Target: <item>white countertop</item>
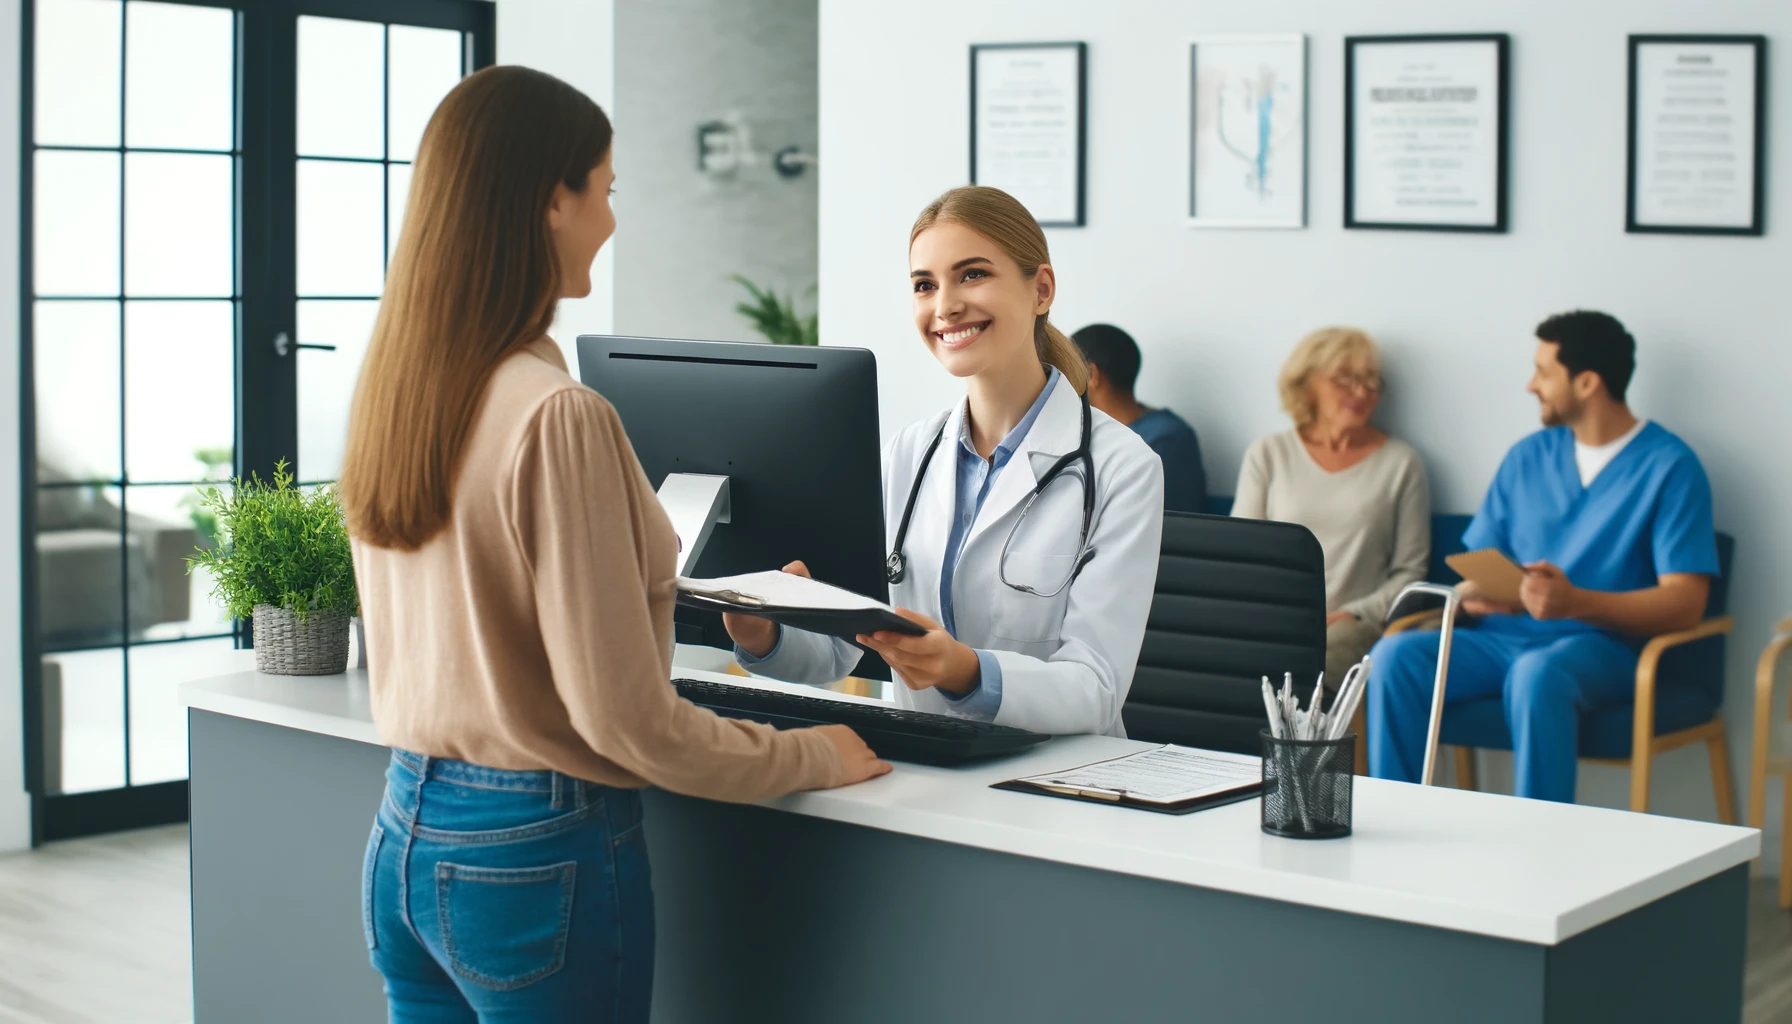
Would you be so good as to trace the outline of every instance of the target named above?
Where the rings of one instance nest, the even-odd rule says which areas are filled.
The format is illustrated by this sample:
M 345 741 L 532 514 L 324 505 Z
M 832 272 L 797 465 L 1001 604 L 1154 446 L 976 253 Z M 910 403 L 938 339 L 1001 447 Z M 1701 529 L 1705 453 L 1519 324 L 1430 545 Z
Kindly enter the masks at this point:
M 1756 830 L 1650 815 L 1358 778 L 1352 836 L 1340 840 L 1302 841 L 1268 836 L 1259 829 L 1259 803 L 1253 800 L 1179 817 L 990 789 L 993 782 L 1073 766 L 1147 747 L 1144 743 L 1097 736 L 1061 737 L 1020 756 L 951 769 L 898 763 L 890 775 L 845 789 L 795 794 L 765 802 L 778 810 L 1091 868 L 1537 944 L 1553 944 L 1757 856 L 1761 837 Z M 304 678 L 245 672 L 183 684 L 182 701 L 192 708 L 373 744 L 380 742 L 371 721 L 365 672 Z M 679 676 L 817 693 L 821 690 L 680 667 Z

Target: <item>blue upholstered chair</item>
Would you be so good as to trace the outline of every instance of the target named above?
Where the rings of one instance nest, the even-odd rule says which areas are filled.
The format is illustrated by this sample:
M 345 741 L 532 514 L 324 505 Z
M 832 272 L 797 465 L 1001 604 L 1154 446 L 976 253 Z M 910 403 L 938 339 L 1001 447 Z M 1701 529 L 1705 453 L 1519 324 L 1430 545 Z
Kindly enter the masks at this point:
M 1724 684 L 1725 638 L 1734 624 L 1725 611 L 1735 540 L 1728 534 L 1717 534 L 1720 575 L 1712 582 L 1704 621 L 1693 628 L 1652 637 L 1641 651 L 1636 674 L 1635 702 L 1631 705 L 1604 709 L 1581 718 L 1578 750 L 1582 760 L 1631 768 L 1631 810 L 1647 811 L 1652 759 L 1659 754 L 1701 741 L 1707 745 L 1719 821 L 1735 823 L 1735 809 L 1726 738 L 1721 712 Z M 1475 789 L 1474 748 L 1511 750 L 1513 744 L 1500 697 L 1492 696 L 1448 705 L 1442 720 L 1440 742 L 1454 746 L 1458 785 Z M 1431 581 L 1453 585 L 1461 579 L 1442 560 L 1464 549 L 1461 541 L 1469 516 L 1433 516 Z M 1439 615 L 1433 610 L 1396 617 L 1386 628 L 1389 633 L 1435 625 Z

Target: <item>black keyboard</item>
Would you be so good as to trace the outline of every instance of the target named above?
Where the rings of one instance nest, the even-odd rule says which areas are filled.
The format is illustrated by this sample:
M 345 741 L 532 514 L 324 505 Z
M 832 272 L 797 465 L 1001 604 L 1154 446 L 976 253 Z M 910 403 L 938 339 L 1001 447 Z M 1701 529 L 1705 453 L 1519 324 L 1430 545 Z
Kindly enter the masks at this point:
M 680 695 L 723 716 L 748 719 L 787 729 L 825 724 L 844 724 L 855 730 L 880 758 L 931 765 L 953 765 L 969 760 L 1021 752 L 1051 737 L 1010 727 L 879 705 L 863 704 L 710 681 L 676 679 L 672 682 Z

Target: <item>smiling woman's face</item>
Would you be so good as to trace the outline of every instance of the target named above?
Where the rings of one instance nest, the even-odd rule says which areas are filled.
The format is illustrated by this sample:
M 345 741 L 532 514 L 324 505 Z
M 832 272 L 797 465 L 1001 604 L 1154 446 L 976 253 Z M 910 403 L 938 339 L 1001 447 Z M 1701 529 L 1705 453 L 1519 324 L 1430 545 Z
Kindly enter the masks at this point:
M 958 377 L 970 377 L 991 368 L 1037 359 L 1034 344 L 1035 316 L 1049 310 L 1055 283 L 1049 264 L 1040 266 L 1031 280 L 1022 275 L 1020 267 L 994 243 L 961 223 L 942 221 L 924 230 L 911 244 L 911 277 L 916 325 L 926 346 L 950 373 Z

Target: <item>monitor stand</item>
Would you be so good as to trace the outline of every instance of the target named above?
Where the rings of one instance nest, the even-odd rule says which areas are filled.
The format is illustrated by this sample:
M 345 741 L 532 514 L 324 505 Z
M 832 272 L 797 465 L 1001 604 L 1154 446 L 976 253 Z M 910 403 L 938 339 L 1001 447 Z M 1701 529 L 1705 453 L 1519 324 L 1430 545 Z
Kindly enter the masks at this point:
M 657 490 L 657 497 L 670 518 L 680 542 L 677 575 L 684 576 L 695 566 L 716 525 L 729 523 L 731 519 L 729 476 L 685 473 L 670 473 Z

